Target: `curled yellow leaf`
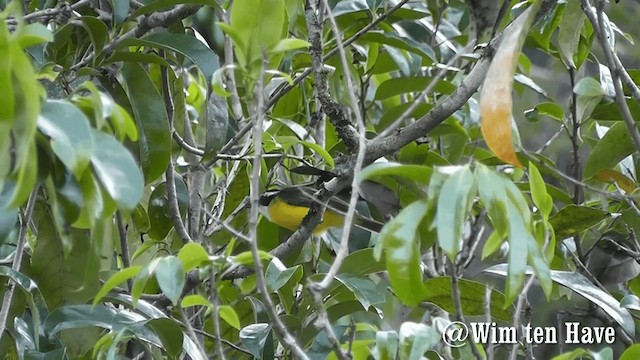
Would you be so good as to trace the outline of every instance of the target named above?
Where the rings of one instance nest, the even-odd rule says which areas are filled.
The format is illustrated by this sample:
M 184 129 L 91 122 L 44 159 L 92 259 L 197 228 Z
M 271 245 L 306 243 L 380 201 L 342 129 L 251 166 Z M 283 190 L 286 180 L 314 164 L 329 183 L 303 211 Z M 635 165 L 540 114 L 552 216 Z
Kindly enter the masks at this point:
M 488 147 L 497 157 L 505 162 L 518 167 L 523 167 L 517 158 L 513 145 L 511 121 L 512 105 L 512 99 L 511 94 L 514 76 L 519 56 L 525 39 L 541 2 L 537 0 L 513 22 L 504 32 L 503 38 L 490 66 L 482 88 L 480 98 L 481 126 L 482 133 Z

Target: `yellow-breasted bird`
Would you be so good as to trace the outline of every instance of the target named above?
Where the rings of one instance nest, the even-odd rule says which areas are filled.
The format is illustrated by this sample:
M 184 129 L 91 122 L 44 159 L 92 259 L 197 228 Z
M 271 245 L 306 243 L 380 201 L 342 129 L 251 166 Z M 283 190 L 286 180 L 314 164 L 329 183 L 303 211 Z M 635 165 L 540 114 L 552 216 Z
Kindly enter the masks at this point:
M 292 231 L 296 230 L 310 209 L 311 205 L 315 200 L 314 195 L 315 189 L 308 186 L 294 186 L 263 193 L 259 202 L 261 212 L 267 219 L 276 224 Z M 394 216 L 393 212 L 397 211 L 397 197 L 391 190 L 377 183 L 364 181 L 360 189 L 360 197 L 372 205 L 384 216 Z M 313 235 L 320 235 L 332 228 L 342 227 L 348 209 L 348 203 L 339 196 L 333 196 L 328 202 L 322 220 L 313 231 Z M 384 224 L 361 214 L 357 210 L 354 219 L 354 225 L 368 231 L 379 233 Z M 370 192 L 375 190 L 379 194 L 374 194 Z M 365 197 L 361 194 L 368 191 Z M 368 201 L 372 198 L 376 201 Z

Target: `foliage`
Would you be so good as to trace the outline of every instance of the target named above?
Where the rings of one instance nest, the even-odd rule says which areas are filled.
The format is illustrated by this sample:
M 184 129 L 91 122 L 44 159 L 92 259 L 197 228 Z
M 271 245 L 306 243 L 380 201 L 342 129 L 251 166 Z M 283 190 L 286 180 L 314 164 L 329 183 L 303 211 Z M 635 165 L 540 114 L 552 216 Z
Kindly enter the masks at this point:
M 634 38 L 622 30 L 628 19 L 607 17 L 629 4 L 605 4 L 604 0 L 463 1 L 459 0 L 395 1 L 194 0 L 34 2 L 0 1 L 0 254 L 1 259 L 0 352 L 10 359 L 51 358 L 261 358 L 417 359 L 426 358 L 637 358 L 636 321 L 640 307 L 640 257 L 636 161 L 640 151 L 638 70 L 626 69 L 619 57 Z M 300 184 L 315 185 L 309 212 L 295 232 L 280 228 L 258 213 L 260 193 Z M 615 342 L 532 346 L 523 335 L 524 326 L 553 327 L 570 322 L 616 329 Z M 519 329 L 517 340 L 503 347 L 470 339 L 452 345 L 446 341 L 451 328 L 481 320 Z M 315 226 L 337 213 L 346 218 L 344 226 L 313 237 Z M 349 226 L 353 222 L 384 222 L 379 234 Z

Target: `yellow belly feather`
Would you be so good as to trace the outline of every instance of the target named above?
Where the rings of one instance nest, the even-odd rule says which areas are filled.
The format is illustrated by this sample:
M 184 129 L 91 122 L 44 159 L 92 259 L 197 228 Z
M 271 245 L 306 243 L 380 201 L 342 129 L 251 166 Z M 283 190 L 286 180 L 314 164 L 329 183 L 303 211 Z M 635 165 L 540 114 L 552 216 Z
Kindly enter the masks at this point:
M 282 227 L 294 231 L 298 228 L 303 218 L 307 215 L 309 208 L 291 205 L 284 202 L 277 198 L 272 201 L 269 207 L 269 213 L 272 221 Z M 324 214 L 321 223 L 314 229 L 313 234 L 318 235 L 324 232 L 330 228 L 343 226 L 343 216 L 328 209 Z

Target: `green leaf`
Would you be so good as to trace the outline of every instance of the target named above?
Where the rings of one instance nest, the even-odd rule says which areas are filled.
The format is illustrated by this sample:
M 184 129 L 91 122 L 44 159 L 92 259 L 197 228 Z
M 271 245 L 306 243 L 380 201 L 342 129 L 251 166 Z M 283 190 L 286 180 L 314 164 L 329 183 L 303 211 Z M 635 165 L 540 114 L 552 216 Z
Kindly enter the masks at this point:
M 529 180 L 531 193 L 534 204 L 537 206 L 545 220 L 547 219 L 553 209 L 553 199 L 547 192 L 545 183 L 539 171 L 533 162 L 529 162 Z
M 527 119 L 534 118 L 538 116 L 546 116 L 551 118 L 555 120 L 562 121 L 564 116 L 564 111 L 562 107 L 556 103 L 548 102 L 544 102 L 537 105 L 533 108 L 525 111 L 525 115 Z
M 189 339 L 183 332 L 180 326 L 177 322 L 172 319 L 166 318 L 158 318 L 150 320 L 146 323 L 158 336 L 163 346 L 163 350 L 165 350 L 169 356 L 169 358 L 178 358 L 183 349 L 183 342 L 185 338 Z
M 368 310 L 370 306 L 382 303 L 386 300 L 384 295 L 373 281 L 366 277 L 350 274 L 340 274 L 335 277 L 339 282 L 343 284 L 354 294 L 365 310 Z
M 140 163 L 145 177 L 145 184 L 151 183 L 164 173 L 170 161 L 171 149 L 171 137 L 168 118 L 163 99 L 144 68 L 137 63 L 125 62 L 122 68 L 122 74 L 124 78 L 122 84 L 127 93 L 138 128 L 139 138 L 138 142 Z
M 71 228 L 62 224 L 63 220 L 46 204 L 39 202 L 34 210 L 34 221 L 37 225 L 38 233 L 38 238 L 34 248 L 28 272 L 30 276 L 38 285 L 49 308 L 53 309 L 68 303 L 86 303 L 93 298 L 100 288 L 98 271 L 99 267 L 100 255 L 96 248 L 100 245 L 97 239 L 92 239 L 88 231 Z M 55 204 L 55 194 L 47 190 L 50 202 Z M 46 188 L 51 189 L 51 184 Z
M 434 51 L 428 46 L 424 44 L 421 44 L 410 38 L 400 36 L 391 32 L 375 31 L 368 31 L 359 38 L 359 41 L 366 42 L 371 42 L 388 45 L 384 47 L 388 50 L 396 50 L 393 48 L 404 50 L 419 55 L 424 59 L 426 59 L 430 62 L 434 61 L 436 58 Z
M 170 210 L 168 201 L 166 183 L 163 182 L 156 187 L 151 194 L 148 205 L 148 214 L 151 227 L 148 233 L 149 237 L 154 240 L 160 240 L 164 239 L 173 227 L 173 223 L 170 214 Z M 181 176 L 174 176 L 179 211 L 182 216 L 186 214 L 189 202 L 189 196 L 187 188 Z
M 592 284 L 590 280 L 580 273 L 569 271 L 563 271 L 551 270 L 551 277 L 553 281 L 576 292 L 597 305 L 609 315 L 619 324 L 620 324 L 627 334 L 633 337 L 635 333 L 635 324 L 632 317 L 628 311 L 620 306 L 620 304 L 614 297 Z M 484 271 L 504 276 L 505 274 L 505 264 L 498 264 L 487 269 Z M 527 270 L 527 274 L 531 274 L 531 270 Z
M 486 289 L 486 285 L 478 282 L 464 279 L 458 279 L 458 285 L 462 310 L 465 316 L 481 316 L 485 315 L 485 311 L 483 302 L 478 300 L 484 298 Z M 438 277 L 429 279 L 424 282 L 424 287 L 429 290 L 423 301 L 434 304 L 446 311 L 450 313 L 455 313 L 455 308 L 452 297 L 451 277 Z M 511 321 L 513 308 L 508 306 L 506 311 L 505 306 L 506 302 L 504 294 L 492 288 L 491 295 L 491 316 L 497 319 L 505 321 Z
M 253 257 L 251 252 L 249 251 L 245 251 L 233 257 L 233 261 L 235 264 L 242 265 L 248 265 L 253 264 Z M 270 260 L 275 257 L 272 256 L 272 255 L 265 251 L 260 250 L 259 252 L 259 256 L 260 260 Z
M 286 284 L 296 272 L 301 272 L 302 268 L 298 265 L 294 267 L 290 268 L 286 268 L 284 264 L 275 256 L 268 265 L 265 273 L 265 277 L 269 291 L 272 292 L 276 291 Z
M 418 360 L 422 359 L 425 352 L 438 344 L 441 339 L 441 335 L 439 331 L 432 326 L 425 325 L 425 324 L 409 322 L 405 322 L 401 325 L 399 333 L 400 337 L 399 342 L 399 358 L 409 360 Z
M 596 225 L 603 220 L 612 216 L 607 212 L 599 209 L 571 204 L 563 208 L 550 218 L 549 222 L 554 229 L 557 237 L 561 239 L 576 235 Z
M 101 55 L 106 43 L 109 41 L 109 30 L 104 22 L 92 16 L 81 16 L 80 19 L 84 28 L 86 29 L 91 39 L 93 46 L 95 52 L 93 60 L 93 64 L 96 65 L 101 57 Z
M 371 164 L 355 175 L 359 183 L 377 176 L 391 176 L 389 175 L 397 176 L 424 183 L 428 182 L 433 172 L 432 168 L 426 166 L 414 165 L 408 165 L 391 162 L 382 162 Z
M 435 222 L 437 229 L 438 239 L 438 243 L 443 250 L 453 262 L 459 250 L 461 236 L 465 220 L 475 192 L 476 185 L 471 171 L 467 165 L 452 173 L 444 183 L 439 195 Z
M 37 119 L 40 112 L 42 88 L 36 76 L 30 60 L 16 41 L 9 45 L 8 55 L 11 59 L 12 77 L 10 81 L 14 84 L 13 91 L 14 108 L 13 117 L 13 130 L 10 139 L 13 146 L 13 152 L 11 162 L 15 164 L 11 176 L 16 185 L 14 192 L 9 202 L 8 208 L 13 208 L 22 205 L 29 196 L 36 182 L 37 172 L 37 152 L 35 144 L 35 136 L 37 128 Z M 9 141 L 8 137 L 0 141 L 0 151 L 7 149 L 7 145 L 2 146 L 4 141 Z M 9 128 L 0 129 L 4 135 Z
M 596 105 L 591 115 L 591 119 L 599 121 L 623 121 L 624 119 L 622 115 L 616 102 L 612 102 L 608 103 L 601 102 Z M 640 114 L 640 105 L 633 99 L 627 99 L 626 103 L 635 121 L 638 121 L 638 114 Z
M 567 67 L 576 68 L 574 61 L 574 57 L 578 49 L 578 45 L 580 40 L 580 34 L 584 23 L 585 17 L 584 13 L 581 8 L 580 0 L 568 0 L 563 13 L 561 22 L 559 23 L 558 46 L 560 57 Z
M 383 271 L 386 269 L 384 263 L 377 260 L 374 255 L 374 248 L 366 248 L 350 253 L 345 259 L 340 269 L 340 273 L 363 275 L 366 275 Z
M 222 305 L 218 307 L 218 313 L 221 318 L 235 329 L 239 330 L 241 329 L 240 322 L 239 318 L 235 311 L 231 306 L 227 305 Z
M 201 244 L 191 242 L 184 245 L 180 250 L 177 256 L 182 262 L 184 271 L 186 272 L 190 271 L 195 268 L 209 262 L 209 255 Z
M 205 298 L 203 296 L 196 294 L 192 294 L 184 297 L 181 302 L 181 308 L 185 308 L 193 306 L 204 306 L 208 308 L 212 308 L 212 304 Z
M 211 6 L 217 8 L 220 6 L 213 0 L 156 0 L 151 2 L 150 2 L 134 11 L 131 15 L 132 19 L 133 18 L 143 15 L 149 14 L 158 10 L 165 9 L 170 9 L 177 5 L 188 4 L 194 4 Z
M 588 179 L 594 176 L 602 169 L 613 169 L 621 161 L 629 155 L 636 151 L 635 146 L 630 136 L 626 124 L 622 122 L 617 122 L 607 131 L 603 138 L 598 141 L 589 155 L 584 165 L 583 178 Z
M 312 150 L 323 158 L 329 167 L 332 168 L 335 166 L 334 161 L 331 155 L 321 146 L 317 144 L 305 141 L 300 141 L 300 144 Z
M 114 288 L 127 280 L 132 278 L 137 275 L 141 268 L 140 266 L 132 266 L 121 270 L 112 275 L 105 283 L 95 297 L 92 304 L 95 306 L 97 304 Z
M 422 92 L 432 81 L 434 77 L 401 77 L 397 78 L 393 78 L 385 81 L 378 86 L 375 96 L 375 100 L 382 100 L 393 96 L 416 92 Z M 447 81 L 441 80 L 433 88 L 433 92 L 449 95 L 455 91 L 457 87 L 453 84 Z
M 242 43 L 237 45 L 244 46 L 236 50 L 236 55 L 240 64 L 245 67 L 262 58 L 262 47 L 268 49 L 273 47 L 282 39 L 285 28 L 286 21 L 285 2 L 282 0 L 247 0 L 235 4 L 232 8 L 231 13 L 231 26 L 238 35 Z
M 75 106 L 67 102 L 61 101 L 49 100 L 42 105 L 42 112 L 38 120 L 38 129 L 51 139 L 51 147 L 54 152 L 62 162 L 74 175 L 76 179 L 80 179 L 84 171 L 88 166 L 92 156 L 94 144 L 93 138 L 89 122 L 85 115 Z
M 380 245 L 385 251 L 385 259 L 391 285 L 395 293 L 402 302 L 409 305 L 414 305 L 422 301 L 426 293 L 422 283 L 422 272 L 420 268 L 420 249 L 416 240 L 418 227 L 427 211 L 427 204 L 422 201 L 416 201 L 408 206 L 393 219 L 385 225 L 379 236 Z
M 240 340 L 244 346 L 253 356 L 257 358 L 261 358 L 262 349 L 264 348 L 267 337 L 271 331 L 271 325 L 264 323 L 258 323 L 256 324 L 251 324 L 241 329 L 239 334 Z
M 130 4 L 128 0 L 108 0 L 113 10 L 112 16 L 114 23 L 120 25 L 126 20 L 129 15 L 130 8 Z
M 44 322 L 43 326 L 45 334 L 52 338 L 60 332 L 69 329 L 86 328 L 84 327 L 95 326 L 110 330 L 118 330 L 126 328 L 135 333 L 137 337 L 158 347 L 162 347 L 162 342 L 151 328 L 147 325 L 139 322 L 144 318 L 139 315 L 133 313 L 129 311 L 124 311 L 109 307 L 100 304 L 94 307 L 90 305 L 67 305 L 59 308 L 51 312 Z
M 293 38 L 286 38 L 279 41 L 274 47 L 269 50 L 269 53 L 279 53 L 287 51 L 300 49 L 312 46 L 306 41 L 301 39 Z
M 376 332 L 376 345 L 372 350 L 372 354 L 376 360 L 394 360 L 397 358 L 397 354 L 399 341 L 399 337 L 396 331 L 391 330 L 389 331 L 380 331 Z
M 638 344 L 634 344 L 632 345 L 626 349 L 619 359 L 620 360 L 634 360 L 640 358 L 640 345 Z
M 0 88 L 4 96 L 0 96 L 0 151 L 4 148 L 3 144 L 9 139 L 9 131 L 14 120 L 14 99 L 12 75 L 11 60 L 10 56 L 2 56 L 0 59 Z M 6 26 L 0 26 L 0 53 L 5 54 L 9 54 L 10 50 L 9 45 L 9 33 Z
M 48 310 L 43 296 L 37 284 L 31 279 L 22 273 L 16 271 L 6 266 L 0 266 L 0 276 L 9 278 L 15 282 L 22 290 L 29 304 L 29 308 L 33 323 L 33 329 L 35 334 L 39 334 L 42 320 L 48 315 Z M 37 346 L 39 339 L 36 335 L 35 342 Z
M 600 83 L 596 80 L 590 77 L 585 77 L 580 80 L 574 87 L 573 92 L 578 95 L 589 97 L 597 97 L 605 95 Z
M 206 79 L 210 79 L 214 72 L 218 68 L 217 57 L 210 48 L 195 37 L 184 34 L 180 34 L 165 32 L 156 32 L 144 38 L 136 40 L 144 45 L 149 46 L 158 47 L 166 50 L 178 52 L 187 58 L 199 68 Z
M 99 179 L 103 187 L 120 208 L 131 210 L 135 208 L 142 196 L 143 185 L 143 178 L 139 168 L 132 156 L 126 148 L 112 137 L 101 132 L 93 130 L 94 145 L 94 149 L 91 160 L 96 177 Z
M 159 286 L 162 291 L 171 301 L 175 305 L 177 304 L 185 283 L 185 274 L 182 263 L 176 256 L 167 256 L 159 260 L 155 269 L 155 275 Z
M 47 27 L 42 24 L 38 23 L 34 23 L 21 27 L 17 34 L 17 40 L 20 46 L 25 49 L 32 46 L 46 42 L 52 42 L 54 38 L 52 32 Z
M 206 161 L 216 155 L 220 149 L 224 146 L 227 141 L 227 136 L 229 125 L 229 119 L 228 106 L 226 100 L 214 92 L 211 92 L 206 102 L 204 118 L 206 119 L 206 129 L 205 152 L 204 160 Z

